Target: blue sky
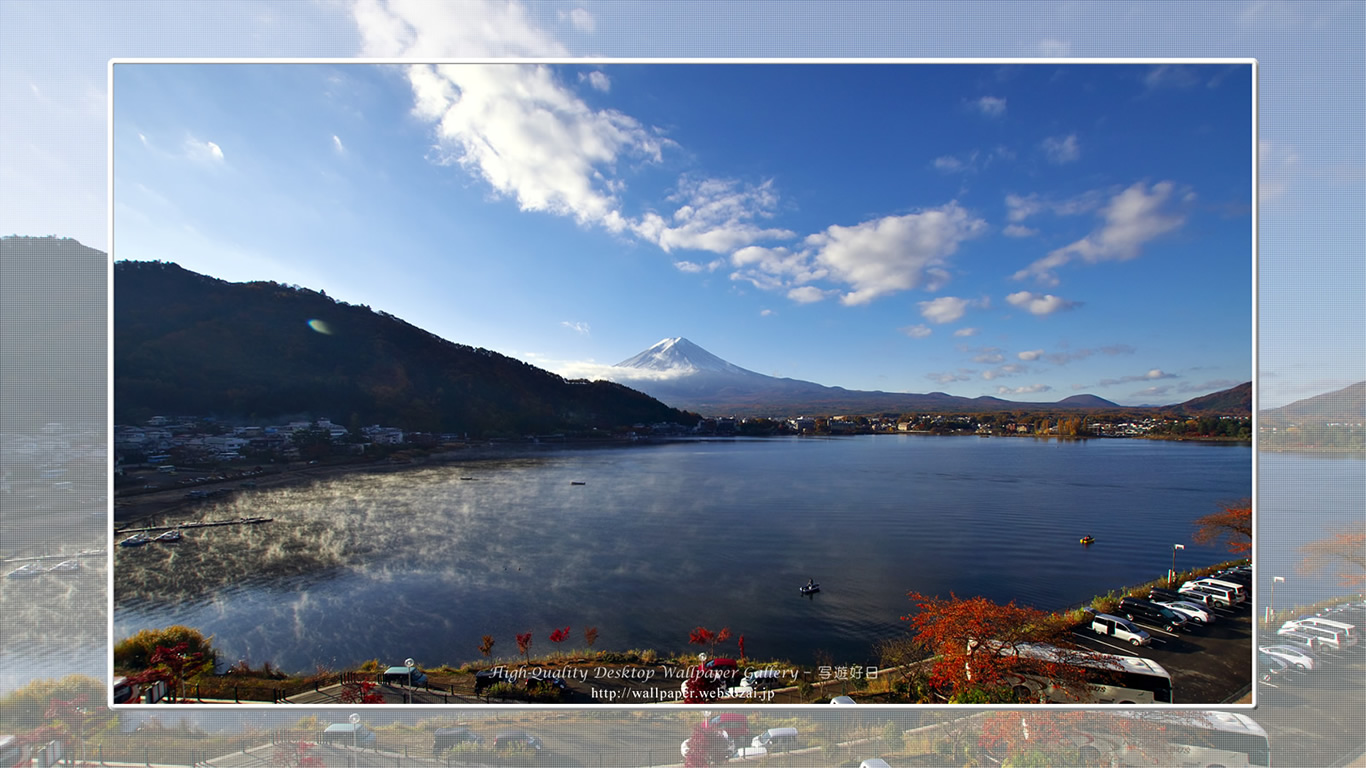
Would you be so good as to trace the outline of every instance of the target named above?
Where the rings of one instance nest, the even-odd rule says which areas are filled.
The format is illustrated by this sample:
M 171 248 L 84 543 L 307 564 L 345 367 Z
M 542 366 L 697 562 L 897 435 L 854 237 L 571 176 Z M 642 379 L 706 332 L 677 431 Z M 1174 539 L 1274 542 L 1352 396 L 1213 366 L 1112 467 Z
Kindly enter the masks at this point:
M 367 133 L 326 112 L 316 78 L 300 71 L 267 84 L 300 100 L 265 136 L 247 134 L 252 122 L 228 108 L 176 113 L 172 102 L 138 116 L 137 127 L 163 155 L 144 157 L 138 180 L 184 218 L 143 234 L 143 245 L 183 238 L 174 260 L 233 279 L 266 278 L 322 287 L 341 298 L 385 309 L 457 340 L 489 346 L 547 366 L 615 362 L 667 335 L 684 335 L 747 368 L 846 386 L 992 393 L 1001 387 L 1051 386 L 1037 398 L 1068 396 L 1076 385 L 1122 402 L 1181 399 L 1176 388 L 1248 377 L 1245 313 L 1245 271 L 1224 272 L 1197 303 L 1135 305 L 1140 295 L 1182 298 L 1210 257 L 1202 246 L 1248 226 L 1214 211 L 1234 198 L 1215 169 L 1177 159 L 1198 141 L 1123 141 L 1145 118 L 1132 107 L 1146 100 L 1189 128 L 1181 98 L 1234 90 L 1168 81 L 1157 99 L 1129 90 L 1088 96 L 1089 116 L 1059 90 L 958 77 L 918 84 L 914 102 L 886 92 L 879 108 L 909 122 L 865 121 L 882 134 L 826 136 L 811 147 L 731 145 L 719 126 L 739 126 L 766 136 L 800 136 L 872 97 L 857 91 L 773 91 L 788 97 L 770 117 L 745 102 L 700 99 L 701 81 L 674 82 L 677 93 L 650 93 L 648 75 L 604 65 L 612 84 L 605 94 L 557 69 L 565 88 L 592 110 L 614 109 L 672 141 L 654 157 L 628 153 L 610 169 L 621 214 L 635 221 L 648 209 L 669 213 L 681 180 L 729 179 L 743 193 L 769 181 L 776 204 L 748 222 L 794 233 L 753 245 L 799 249 L 813 235 L 956 204 L 984 228 L 943 258 L 950 278 L 933 291 L 923 281 L 850 306 L 839 301 L 860 285 L 841 276 L 767 289 L 736 279 L 733 255 L 677 248 L 560 213 L 523 211 L 515 193 L 498 194 L 476 168 L 432 163 L 434 120 L 413 115 L 414 94 L 403 70 L 367 79 Z M 779 25 L 771 4 L 730 2 L 699 10 L 696 4 L 567 2 L 423 4 L 396 0 L 167 3 L 6 0 L 0 39 L 0 233 L 67 235 L 106 250 L 106 60 L 113 56 L 317 57 L 690 56 L 849 57 L 1256 57 L 1260 63 L 1259 397 L 1266 408 L 1340 388 L 1366 377 L 1365 251 L 1366 149 L 1360 118 L 1366 97 L 1363 5 L 1354 2 L 1030 3 L 784 4 Z M 1161 210 L 1181 224 L 1143 243 L 1129 260 L 1071 260 L 1051 272 L 1056 286 L 1013 274 L 1102 230 L 1104 202 L 1137 184 L 1147 196 L 1164 180 L 1196 197 L 1187 209 L 1171 193 Z M 326 205 L 435 224 L 422 244 L 413 231 L 390 230 L 388 248 L 353 235 L 359 223 L 338 217 L 299 217 L 289 232 L 279 225 L 291 213 Z M 167 193 L 176 159 L 190 137 L 219 146 L 225 167 L 194 170 L 216 181 L 191 194 Z M 898 168 L 901 181 L 837 195 L 811 180 L 849 171 L 836 160 L 856 151 L 875 167 Z M 291 164 L 310 196 L 251 185 L 266 175 L 258 162 L 288 140 L 302 148 Z M 1035 317 L 1006 299 L 1023 290 L 1081 304 L 1070 310 Z M 960 319 L 940 324 L 925 318 L 921 302 L 948 297 L 972 301 Z M 1060 166 L 1047 162 L 1042 142 L 1076 135 L 1077 160 Z M 427 271 L 372 266 L 375 252 L 427 258 Z M 224 82 L 222 93 L 187 95 L 252 113 L 254 106 Z M 1007 194 L 1033 199 L 1042 209 L 1011 223 Z M 967 106 L 984 96 L 1005 99 L 1005 112 L 994 119 Z M 1030 364 L 1031 374 L 981 379 L 990 366 Z M 433 191 L 399 214 L 389 209 L 413 188 Z M 805 305 L 786 295 L 797 286 L 831 292 Z M 163 215 L 153 197 L 122 196 L 118 202 Z M 341 243 L 326 257 L 278 245 Z M 1062 216 L 1061 205 L 1100 198 L 1102 207 Z M 333 134 L 344 143 L 349 167 L 326 153 Z M 489 291 L 509 271 L 526 291 Z M 304 184 L 307 172 L 331 171 L 338 184 Z M 987 162 L 998 143 L 1015 152 L 1014 163 Z M 211 191 L 239 192 L 210 215 Z M 720 257 L 727 266 L 683 273 L 674 262 L 707 266 Z M 1004 234 L 1012 223 L 1039 232 L 1019 239 Z M 1140 164 L 1145 150 L 1162 154 L 1161 168 Z M 245 206 L 269 202 L 268 215 L 248 217 Z M 1167 397 L 1142 396 L 1152 386 L 1170 387 Z
M 1179 401 L 1250 380 L 1252 368 L 1252 68 L 1250 64 L 623 63 L 592 64 L 116 64 L 114 79 L 114 246 L 116 258 L 167 260 L 227 280 L 271 279 L 324 290 L 335 298 L 388 311 L 448 339 L 498 350 L 571 376 L 590 376 L 665 337 L 685 336 L 732 362 L 758 371 L 852 388 L 1053 400 L 1088 391 L 1125 404 Z

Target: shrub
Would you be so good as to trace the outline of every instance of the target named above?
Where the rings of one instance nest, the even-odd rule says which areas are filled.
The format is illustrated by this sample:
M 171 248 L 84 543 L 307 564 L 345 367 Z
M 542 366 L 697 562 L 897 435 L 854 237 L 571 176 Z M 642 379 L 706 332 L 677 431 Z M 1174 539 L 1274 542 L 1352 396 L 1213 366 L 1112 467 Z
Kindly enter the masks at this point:
M 146 629 L 120 641 L 114 646 L 114 665 L 116 669 L 136 671 L 145 669 L 150 665 L 152 656 L 158 647 L 173 647 L 181 643 L 187 643 L 187 652 L 191 654 L 202 654 L 206 667 L 212 669 L 217 665 L 217 654 L 212 648 L 212 637 L 205 638 L 199 630 L 181 625 L 174 625 L 164 629 L 152 630 Z

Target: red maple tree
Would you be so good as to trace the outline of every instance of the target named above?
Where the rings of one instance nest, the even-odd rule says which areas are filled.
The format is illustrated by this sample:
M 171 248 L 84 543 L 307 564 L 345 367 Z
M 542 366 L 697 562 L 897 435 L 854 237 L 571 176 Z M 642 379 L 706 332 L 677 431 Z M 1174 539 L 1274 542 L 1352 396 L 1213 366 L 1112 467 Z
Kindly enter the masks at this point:
M 1318 572 L 1335 562 L 1343 566 L 1344 570 L 1340 572 L 1341 586 L 1358 589 L 1366 585 L 1366 523 L 1357 523 L 1337 530 L 1330 536 L 1301 546 L 1300 550 L 1305 556 L 1296 569 L 1306 575 Z
M 731 636 L 731 630 L 727 626 L 716 632 L 708 630 L 703 627 L 699 626 L 690 632 L 689 644 L 709 645 L 711 654 L 714 655 L 716 644 L 727 641 Z
M 385 703 L 385 697 L 377 691 L 378 686 L 374 681 L 362 680 L 343 683 L 339 700 L 343 703 Z
M 1252 538 L 1252 510 L 1250 500 L 1246 499 L 1231 503 L 1223 503 L 1221 511 L 1204 516 L 1194 521 L 1196 529 L 1193 539 L 1196 543 L 1207 545 L 1226 541 L 1230 553 L 1239 554 L 1250 554 Z
M 551 641 L 558 644 L 563 642 L 568 638 L 570 631 L 570 627 L 568 625 L 562 629 L 555 630 L 550 633 L 549 638 Z
M 1086 689 L 1084 672 L 1074 665 L 1080 662 L 1103 665 L 1102 655 L 1076 648 L 1070 639 L 1071 627 L 1060 617 L 1011 602 L 1003 606 L 979 596 L 962 600 L 951 594 L 948 600 L 912 592 L 907 594 L 919 611 L 903 617 L 917 634 L 917 640 L 937 656 L 930 669 L 928 685 L 940 695 L 957 703 L 978 703 L 1038 700 L 1023 675 L 1050 679 L 1054 685 L 1080 699 Z M 1048 653 L 1034 652 L 1046 648 Z
M 532 643 L 532 633 L 516 634 L 516 641 L 520 652 L 529 664 L 529 649 Z
M 731 750 L 729 742 L 720 732 L 703 722 L 694 727 L 687 741 L 683 764 L 684 768 L 703 768 L 726 764 Z

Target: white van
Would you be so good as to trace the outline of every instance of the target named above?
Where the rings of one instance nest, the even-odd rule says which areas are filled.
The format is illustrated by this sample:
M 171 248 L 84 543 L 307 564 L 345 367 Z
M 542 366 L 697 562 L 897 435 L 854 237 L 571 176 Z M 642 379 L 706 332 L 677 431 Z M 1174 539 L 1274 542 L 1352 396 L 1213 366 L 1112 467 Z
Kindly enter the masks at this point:
M 1286 622 L 1278 632 L 1277 635 L 1294 634 L 1302 635 L 1315 638 L 1319 646 L 1339 651 L 1348 645 L 1346 639 L 1342 632 L 1321 627 L 1297 624 L 1293 622 Z
M 1219 587 L 1230 590 L 1238 596 L 1240 602 L 1247 600 L 1248 594 L 1246 585 L 1233 581 L 1221 579 L 1214 577 L 1204 577 L 1199 579 L 1193 580 L 1197 583 L 1203 583 Z
M 771 728 L 752 739 L 751 746 L 755 748 L 762 748 L 770 752 L 795 749 L 798 745 L 797 739 L 798 735 L 797 729 L 792 727 Z
M 1151 644 L 1151 638 L 1149 634 L 1126 619 L 1116 616 L 1105 614 L 1097 614 L 1092 620 L 1090 627 L 1096 634 L 1111 636 L 1117 639 L 1126 640 L 1135 646 Z
M 1282 628 L 1291 628 L 1298 632 L 1307 629 L 1316 629 L 1338 634 L 1340 643 L 1343 648 L 1358 644 L 1356 628 L 1352 625 L 1339 622 L 1321 619 L 1317 617 L 1304 617 L 1285 622 Z
M 1295 619 L 1293 623 L 1304 625 L 1321 627 L 1327 629 L 1340 631 L 1345 635 L 1348 645 L 1356 645 L 1359 639 L 1356 625 L 1316 616 L 1309 616 Z
M 1211 596 L 1216 604 L 1232 608 L 1238 601 L 1235 593 L 1216 585 L 1199 582 L 1186 582 L 1181 585 L 1179 592 L 1188 593 L 1192 592 Z

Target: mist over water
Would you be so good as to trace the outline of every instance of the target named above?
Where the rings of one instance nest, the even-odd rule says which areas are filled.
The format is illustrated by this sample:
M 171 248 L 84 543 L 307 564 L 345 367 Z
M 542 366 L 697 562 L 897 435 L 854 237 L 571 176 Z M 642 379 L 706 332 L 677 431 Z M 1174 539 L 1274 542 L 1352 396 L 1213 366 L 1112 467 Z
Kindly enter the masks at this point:
M 699 625 L 745 635 L 747 654 L 813 664 L 820 655 L 840 665 L 871 662 L 874 642 L 899 631 L 908 590 L 1016 601 L 1045 609 L 1062 609 L 1118 587 L 1159 577 L 1170 564 L 1173 543 L 1183 543 L 1178 569 L 1227 559 L 1225 552 L 1193 545 L 1191 521 L 1251 493 L 1251 447 L 1128 440 L 1057 441 L 914 435 L 688 442 L 623 449 L 560 450 L 529 458 L 460 463 L 382 474 L 350 474 L 298 488 L 253 491 L 194 511 L 200 517 L 269 516 L 274 523 L 191 530 L 181 543 L 115 551 L 115 637 L 180 622 L 210 633 L 226 661 L 270 662 L 295 671 L 413 657 L 426 666 L 477 660 L 481 635 L 495 636 L 494 656 L 514 657 L 516 633 L 533 632 L 532 654 L 557 650 L 547 637 L 555 628 L 572 627 L 565 649 L 582 648 L 584 627 L 599 628 L 598 649 L 654 648 L 665 654 L 688 650 L 688 631 Z M 823 584 L 813 600 L 796 593 L 809 577 Z M 1076 542 L 1085 533 L 1097 538 L 1090 548 Z

